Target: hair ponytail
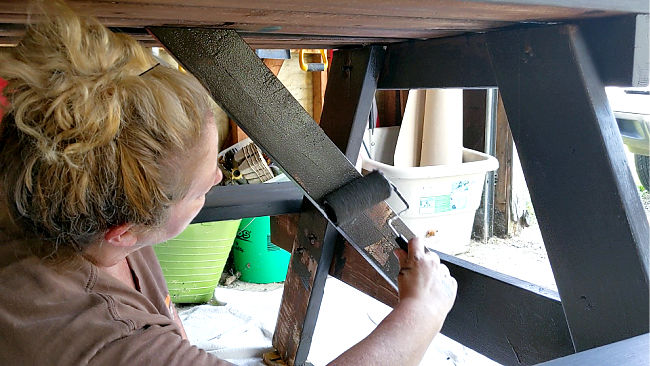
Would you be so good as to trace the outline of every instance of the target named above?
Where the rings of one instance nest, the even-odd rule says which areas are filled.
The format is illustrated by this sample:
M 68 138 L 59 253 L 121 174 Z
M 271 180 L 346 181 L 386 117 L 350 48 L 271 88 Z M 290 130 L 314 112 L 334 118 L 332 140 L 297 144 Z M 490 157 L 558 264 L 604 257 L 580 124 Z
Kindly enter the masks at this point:
M 114 34 L 93 18 L 78 16 L 59 0 L 42 7 L 44 16 L 42 21 L 28 27 L 25 37 L 9 52 L 0 54 L 0 77 L 9 82 L 4 92 L 10 104 L 0 126 L 0 189 L 15 221 L 47 242 L 49 252 L 63 245 L 80 250 L 95 240 L 110 227 L 124 223 L 158 225 L 164 221 L 167 207 L 187 193 L 189 181 L 172 170 L 196 145 L 209 109 L 209 97 L 198 81 L 191 76 L 167 67 L 153 67 L 157 62 L 146 49 L 126 35 Z

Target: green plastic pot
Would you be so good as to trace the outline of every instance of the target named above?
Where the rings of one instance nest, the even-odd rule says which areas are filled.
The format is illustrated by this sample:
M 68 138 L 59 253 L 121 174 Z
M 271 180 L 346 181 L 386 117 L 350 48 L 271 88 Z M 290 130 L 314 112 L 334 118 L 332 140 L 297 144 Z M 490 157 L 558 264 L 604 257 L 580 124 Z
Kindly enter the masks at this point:
M 263 217 L 251 218 L 242 219 L 237 234 L 233 247 L 233 262 L 235 269 L 241 273 L 240 280 L 253 283 L 264 283 L 281 282 L 285 280 L 290 258 L 290 253 L 275 245 L 271 242 L 270 235 L 270 219 L 267 215 Z
M 169 291 L 171 299 L 174 303 L 205 303 L 211 299 L 228 257 L 241 220 L 231 220 L 193 224 L 189 225 L 182 233 L 166 242 L 154 246 L 154 250 L 160 263 Z

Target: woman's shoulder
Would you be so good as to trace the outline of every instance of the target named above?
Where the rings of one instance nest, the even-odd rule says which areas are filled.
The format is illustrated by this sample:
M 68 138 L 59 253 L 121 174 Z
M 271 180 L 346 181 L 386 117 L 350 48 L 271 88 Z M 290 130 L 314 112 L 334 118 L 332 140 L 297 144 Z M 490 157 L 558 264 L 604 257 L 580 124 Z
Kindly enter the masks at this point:
M 160 314 L 150 302 L 136 291 L 132 291 L 114 281 L 91 263 L 81 260 L 60 267 L 33 256 L 24 256 L 0 268 L 0 365 L 5 360 L 22 361 L 18 364 L 84 364 L 105 346 L 125 337 L 129 337 L 151 326 L 157 326 L 175 332 L 173 323 L 167 316 Z

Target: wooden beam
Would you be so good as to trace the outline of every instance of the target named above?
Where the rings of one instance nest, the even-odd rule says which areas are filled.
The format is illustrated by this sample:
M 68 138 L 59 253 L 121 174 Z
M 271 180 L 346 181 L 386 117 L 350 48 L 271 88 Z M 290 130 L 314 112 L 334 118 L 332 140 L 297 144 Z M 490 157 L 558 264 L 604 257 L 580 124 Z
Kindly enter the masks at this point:
M 642 12 L 637 5 L 645 0 L 609 1 L 586 1 L 582 0 L 566 1 L 548 0 L 549 6 L 543 6 L 545 0 L 536 0 L 533 7 L 526 1 L 519 1 L 515 4 L 475 1 L 437 0 L 425 2 L 418 0 L 405 0 L 396 5 L 393 0 L 355 1 L 336 0 L 325 2 L 313 0 L 302 1 L 286 0 L 267 2 L 260 0 L 246 0 L 235 2 L 224 0 L 195 0 L 179 2 L 172 0 L 125 0 L 121 1 L 93 0 L 71 0 L 67 3 L 81 14 L 95 16 L 107 26 L 137 28 L 167 25 L 220 27 L 247 33 L 245 40 L 254 47 L 307 48 L 340 47 L 351 44 L 360 45 L 393 42 L 408 39 L 426 39 L 470 32 L 479 32 L 523 22 L 555 22 L 564 20 L 617 15 L 621 12 Z M 21 35 L 3 37 L 2 33 L 11 31 L 10 27 L 3 31 L 5 24 L 24 24 L 38 17 L 35 7 L 29 7 L 27 2 L 0 0 L 0 26 L 0 44 L 14 43 Z
M 399 300 L 397 289 L 390 284 L 383 276 L 379 275 L 375 269 L 358 253 L 359 252 L 346 241 L 343 245 L 337 246 L 330 270 L 330 275 L 340 280 L 362 292 L 387 305 L 392 307 L 396 306 Z
M 273 345 L 284 360 L 291 365 L 301 365 L 306 361 L 319 312 L 325 285 L 335 248 L 343 244 L 343 240 L 337 232 L 311 203 L 305 199 L 293 242 L 292 256 L 286 280 L 276 328 L 273 339 Z M 377 46 L 369 48 L 336 52 L 332 65 L 321 123 L 323 130 L 342 152 L 350 158 L 358 156 L 365 127 L 376 87 L 379 67 L 383 60 L 383 50 Z
M 581 351 L 648 332 L 649 295 L 648 262 L 649 231 L 647 219 L 631 176 L 617 125 L 607 100 L 601 77 L 597 72 L 596 63 L 585 40 L 577 26 L 558 26 L 493 33 L 488 36 L 488 46 L 513 136 L 515 140 L 571 333 L 575 349 Z
M 321 214 L 309 201 L 305 199 L 298 221 L 298 225 L 291 252 L 292 253 L 286 278 L 284 282 L 284 290 L 272 342 L 275 349 L 286 364 L 291 366 L 305 364 L 309 351 L 324 292 L 324 288 L 333 251 L 336 246 L 339 236 L 335 229 L 331 228 Z
M 476 265 L 442 253 L 441 260 L 449 267 L 451 275 L 457 280 L 459 286 L 456 301 L 442 329 L 442 333 L 451 338 L 504 365 L 530 365 L 567 355 L 574 352 L 562 307 L 556 292 L 538 286 Z
M 490 56 L 486 45 L 488 34 L 468 34 L 460 36 L 422 41 L 412 41 L 388 46 L 386 62 L 378 85 L 380 89 L 434 88 L 455 87 L 487 88 L 497 86 Z M 629 15 L 617 17 L 582 21 L 578 23 L 584 32 L 587 45 L 592 51 L 595 64 L 604 84 L 614 86 L 647 86 L 650 61 L 648 39 L 648 15 Z
M 643 0 L 629 0 L 617 2 L 613 2 L 610 0 L 591 0 L 581 2 L 581 5 L 594 10 L 606 10 L 627 12 L 634 13 L 648 13 L 649 5 L 647 1 Z M 578 2 L 574 2 L 563 0 L 467 0 L 471 2 L 497 4 L 520 5 L 556 6 L 561 7 L 569 7 L 578 5 Z
M 246 217 L 268 216 L 299 212 L 303 197 L 303 192 L 292 182 L 253 184 L 231 186 L 214 186 L 206 197 L 206 201 L 202 209 L 192 222 L 202 222 L 235 219 Z
M 273 216 L 270 219 L 270 228 L 271 242 L 290 253 L 293 249 L 293 245 L 294 241 L 297 236 L 297 230 L 300 213 L 296 213 L 292 214 L 288 214 Z
M 650 28 L 649 17 L 647 13 L 648 1 L 643 0 L 646 8 L 645 14 L 639 15 L 618 17 L 611 21 L 607 19 L 597 19 L 579 22 L 581 33 L 592 56 L 593 61 L 603 83 L 608 86 L 647 86 L 650 63 L 649 47 L 650 43 L 648 32 Z
M 267 58 L 262 60 L 265 66 L 267 66 L 272 73 L 274 75 L 277 77 L 284 62 L 284 60 L 282 59 L 269 59 Z
M 487 93 L 485 89 L 467 89 L 463 91 L 463 147 L 479 151 L 485 151 L 485 134 L 486 112 L 486 99 Z
M 499 167 L 497 171 L 497 177 L 495 193 L 495 209 L 494 232 L 496 236 L 503 237 L 510 237 L 517 231 L 518 217 L 515 221 L 512 211 L 512 172 L 514 145 L 512 136 L 503 104 L 502 98 L 499 96 L 496 125 L 496 157 L 499 162 Z
M 328 70 L 317 72 L 312 72 L 312 77 L 313 103 L 313 117 L 316 122 L 320 123 L 322 111 L 323 110 L 325 94 L 328 76 Z

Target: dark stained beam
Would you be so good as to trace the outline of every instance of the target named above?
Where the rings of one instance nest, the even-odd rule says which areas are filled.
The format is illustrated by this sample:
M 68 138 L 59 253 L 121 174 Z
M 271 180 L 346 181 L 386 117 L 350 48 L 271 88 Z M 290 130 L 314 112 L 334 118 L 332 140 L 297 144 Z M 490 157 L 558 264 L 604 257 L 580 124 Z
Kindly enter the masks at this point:
M 496 85 L 496 80 L 489 61 L 484 34 L 468 34 L 459 36 L 419 41 L 411 41 L 388 45 L 387 50 L 385 65 L 378 83 L 378 89 L 407 89 L 457 87 L 492 87 Z
M 574 352 L 561 303 L 556 292 L 479 266 L 452 256 L 441 254 L 442 261 L 449 267 L 451 275 L 457 280 L 459 286 L 456 302 L 443 326 L 442 333 L 451 338 L 504 365 L 531 365 L 570 354 Z
M 202 222 L 235 219 L 246 217 L 269 216 L 300 212 L 303 196 L 302 191 L 293 182 L 284 182 L 282 183 L 274 183 L 228 186 L 216 186 L 207 194 L 205 204 L 193 222 Z
M 297 183 L 316 206 L 326 194 L 361 176 L 354 166 L 338 148 L 240 37 L 234 31 L 198 28 L 151 27 L 151 31 L 186 70 L 196 76 L 211 93 L 216 102 L 233 118 L 247 135 L 278 164 Z M 360 214 L 349 222 L 339 226 L 338 230 L 385 278 L 396 286 L 396 279 L 399 268 L 398 260 L 392 253 L 396 245 L 393 232 L 385 222 L 394 214 L 387 204 L 382 202 Z M 413 236 L 401 221 L 395 220 L 396 228 L 407 237 Z
M 512 132 L 515 141 L 562 301 L 575 349 L 581 351 L 648 332 L 649 296 L 648 262 L 650 237 L 647 219 L 631 176 L 617 125 L 609 106 L 601 78 L 587 43 L 578 26 L 556 26 L 488 34 L 488 47 Z
M 389 45 L 383 72 L 378 84 L 379 89 L 398 89 L 460 87 L 477 88 L 495 87 L 497 84 L 486 43 L 489 33 L 473 33 L 465 35 L 420 41 L 412 41 Z M 592 53 L 594 62 L 603 83 L 610 86 L 643 86 L 648 84 L 649 55 L 648 32 L 648 14 L 584 20 L 577 23 L 583 30 L 584 38 Z M 531 28 L 555 27 L 552 25 L 530 25 Z

